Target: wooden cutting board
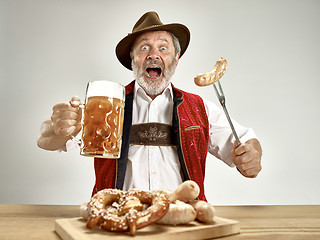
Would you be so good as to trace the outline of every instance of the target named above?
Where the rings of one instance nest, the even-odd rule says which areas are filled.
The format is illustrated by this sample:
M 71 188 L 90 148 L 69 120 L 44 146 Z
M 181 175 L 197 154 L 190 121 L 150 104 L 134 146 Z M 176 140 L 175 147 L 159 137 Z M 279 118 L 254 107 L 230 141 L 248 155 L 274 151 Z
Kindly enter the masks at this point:
M 131 236 L 128 232 L 122 233 L 109 232 L 102 230 L 97 227 L 93 229 L 86 229 L 86 222 L 81 218 L 73 218 L 57 219 L 55 222 L 55 230 L 63 240 L 99 240 L 111 238 L 117 240 L 123 240 L 132 239 L 136 240 L 145 239 L 151 239 L 155 240 L 164 239 L 187 240 L 204 239 L 221 237 L 239 233 L 240 231 L 239 222 L 233 220 L 217 217 L 215 217 L 214 222 L 209 224 L 200 223 L 195 221 L 185 225 L 172 226 L 168 225 L 153 224 L 142 229 L 138 229 L 135 236 Z

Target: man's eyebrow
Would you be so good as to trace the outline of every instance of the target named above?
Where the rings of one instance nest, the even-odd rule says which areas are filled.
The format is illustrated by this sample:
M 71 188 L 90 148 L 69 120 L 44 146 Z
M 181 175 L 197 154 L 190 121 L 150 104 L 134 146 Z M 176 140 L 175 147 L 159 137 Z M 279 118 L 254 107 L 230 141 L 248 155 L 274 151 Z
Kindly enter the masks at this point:
M 147 38 L 143 38 L 138 40 L 141 42 L 144 42 L 150 40 Z
M 164 41 L 168 43 L 169 41 L 168 40 L 164 38 L 165 39 L 158 39 Z
M 140 41 L 139 42 L 143 43 L 141 42 L 147 42 L 151 39 L 147 38 L 143 38 L 138 40 Z M 169 43 L 168 42 L 170 41 L 166 40 L 168 39 L 162 38 L 160 39 L 159 40 Z

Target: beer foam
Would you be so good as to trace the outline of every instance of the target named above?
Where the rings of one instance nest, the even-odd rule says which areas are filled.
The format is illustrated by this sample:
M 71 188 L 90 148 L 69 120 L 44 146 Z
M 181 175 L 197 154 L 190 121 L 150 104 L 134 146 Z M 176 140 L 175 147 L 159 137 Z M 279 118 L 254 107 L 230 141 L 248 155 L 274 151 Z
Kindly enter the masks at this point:
M 87 86 L 87 90 L 86 94 L 87 98 L 91 96 L 106 96 L 112 98 L 117 98 L 124 101 L 125 99 L 125 91 L 124 86 L 118 83 L 113 82 L 104 80 L 98 80 L 100 81 L 95 81 L 89 82 Z

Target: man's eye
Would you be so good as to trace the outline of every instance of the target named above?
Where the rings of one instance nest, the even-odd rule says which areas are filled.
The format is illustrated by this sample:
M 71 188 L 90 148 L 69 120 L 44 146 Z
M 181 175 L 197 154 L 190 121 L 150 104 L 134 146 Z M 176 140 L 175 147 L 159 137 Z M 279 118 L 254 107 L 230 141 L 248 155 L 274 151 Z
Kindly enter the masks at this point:
M 163 51 L 167 49 L 167 48 L 163 46 L 163 47 L 160 48 L 161 51 Z
M 148 46 L 143 46 L 142 45 L 141 50 L 147 50 L 148 48 Z

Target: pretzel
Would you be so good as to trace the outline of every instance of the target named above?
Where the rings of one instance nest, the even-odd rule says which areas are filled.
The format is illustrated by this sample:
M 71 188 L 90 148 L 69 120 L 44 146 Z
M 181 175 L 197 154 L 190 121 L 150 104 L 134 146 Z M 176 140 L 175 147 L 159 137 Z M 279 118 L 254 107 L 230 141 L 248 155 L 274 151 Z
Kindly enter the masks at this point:
M 218 81 L 224 74 L 226 70 L 227 64 L 227 60 L 221 57 L 216 63 L 211 71 L 204 73 L 198 74 L 194 79 L 195 84 L 199 86 L 205 86 L 210 85 Z
M 130 190 L 126 192 L 115 189 L 104 189 L 95 194 L 87 204 L 87 214 L 88 212 L 87 228 L 91 229 L 96 225 L 107 231 L 120 232 L 130 231 L 131 235 L 135 235 L 136 230 L 144 227 L 156 222 L 164 216 L 169 209 L 169 202 L 166 196 L 158 192 L 149 192 L 137 190 Z M 143 204 L 147 204 L 147 208 L 143 210 Z

